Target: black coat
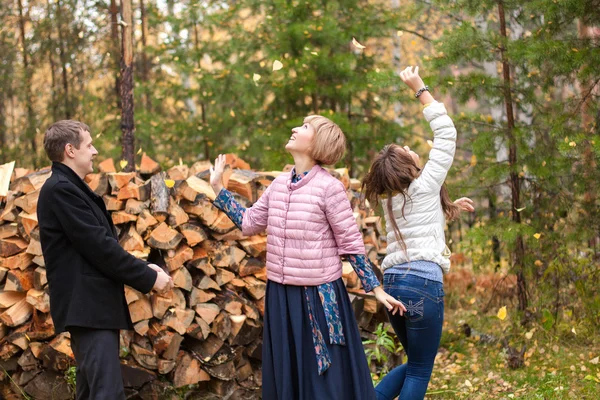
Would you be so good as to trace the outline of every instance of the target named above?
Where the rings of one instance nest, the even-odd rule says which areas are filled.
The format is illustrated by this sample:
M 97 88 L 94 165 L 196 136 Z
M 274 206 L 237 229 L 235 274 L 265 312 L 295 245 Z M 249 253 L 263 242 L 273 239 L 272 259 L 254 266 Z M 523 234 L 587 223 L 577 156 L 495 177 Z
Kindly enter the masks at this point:
M 72 326 L 102 329 L 132 329 L 132 323 L 124 293 L 124 283 L 144 293 L 150 292 L 155 282 L 157 273 L 147 266 L 146 262 L 131 255 L 120 246 L 113 223 L 101 197 L 94 193 L 74 171 L 64 164 L 55 162 L 52 166 L 52 175 L 44 184 L 40 192 L 37 208 L 41 244 L 47 271 L 51 311 L 56 333 L 61 332 Z

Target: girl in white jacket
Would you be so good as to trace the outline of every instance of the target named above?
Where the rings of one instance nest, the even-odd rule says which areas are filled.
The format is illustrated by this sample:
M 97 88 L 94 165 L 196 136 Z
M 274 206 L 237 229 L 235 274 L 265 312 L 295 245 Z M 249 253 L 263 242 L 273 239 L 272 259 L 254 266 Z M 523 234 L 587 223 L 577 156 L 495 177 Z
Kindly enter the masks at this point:
M 441 338 L 444 310 L 443 274 L 450 269 L 449 251 L 445 243 L 444 229 L 446 220 L 457 217 L 461 208 L 472 211 L 472 202 L 468 199 L 459 199 L 455 204 L 451 202 L 444 183 L 455 154 L 457 132 L 442 103 L 436 102 L 419 76 L 418 68 L 407 67 L 399 76 L 411 88 L 424 106 L 424 114 L 434 133 L 433 147 L 426 165 L 421 169 L 419 156 L 407 147 L 391 144 L 379 152 L 363 182 L 363 194 L 373 207 L 382 204 L 384 211 L 388 236 L 387 254 L 382 264 L 384 272 L 384 291 L 404 303 L 407 310 L 403 316 L 389 314 L 390 321 L 407 354 L 408 362 L 391 371 L 376 388 L 378 400 L 390 400 L 399 396 L 400 400 L 424 399 Z

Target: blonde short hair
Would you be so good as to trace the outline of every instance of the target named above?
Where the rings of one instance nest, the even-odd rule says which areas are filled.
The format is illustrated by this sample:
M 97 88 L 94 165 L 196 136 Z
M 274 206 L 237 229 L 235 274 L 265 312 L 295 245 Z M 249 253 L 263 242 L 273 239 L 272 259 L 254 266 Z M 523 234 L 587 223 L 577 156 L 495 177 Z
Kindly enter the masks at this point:
M 312 152 L 311 156 L 318 164 L 329 165 L 334 165 L 343 158 L 346 148 L 346 139 L 344 134 L 339 126 L 327 118 L 319 115 L 310 115 L 304 119 L 304 123 L 310 124 L 315 130 L 315 134 L 311 146 Z

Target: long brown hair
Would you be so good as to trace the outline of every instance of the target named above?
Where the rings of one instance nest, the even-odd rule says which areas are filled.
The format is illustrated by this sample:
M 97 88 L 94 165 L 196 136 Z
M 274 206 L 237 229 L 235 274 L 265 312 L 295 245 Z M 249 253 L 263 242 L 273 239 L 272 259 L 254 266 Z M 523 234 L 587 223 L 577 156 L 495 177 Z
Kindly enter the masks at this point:
M 401 195 L 404 200 L 402 212 L 404 218 L 404 209 L 410 197 L 407 192 L 412 181 L 418 177 L 421 171 L 409 153 L 403 150 L 398 144 L 388 144 L 376 156 L 369 171 L 365 176 L 362 183 L 362 196 L 374 207 L 378 206 L 382 197 L 386 198 L 386 210 L 397 240 L 406 252 L 406 245 L 393 215 L 392 202 L 392 196 Z M 440 190 L 441 205 L 447 220 L 452 220 L 459 216 L 460 210 L 450 199 L 445 183 Z

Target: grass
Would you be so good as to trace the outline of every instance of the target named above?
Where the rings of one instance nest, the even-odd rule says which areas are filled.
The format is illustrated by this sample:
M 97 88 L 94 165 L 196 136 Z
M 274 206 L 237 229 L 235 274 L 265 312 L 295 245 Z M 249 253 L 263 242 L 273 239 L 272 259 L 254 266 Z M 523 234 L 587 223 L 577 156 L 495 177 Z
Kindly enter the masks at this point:
M 447 304 L 452 304 L 453 308 L 447 309 L 442 339 L 428 391 L 427 399 L 592 399 L 600 399 L 600 339 L 582 327 L 577 329 L 565 324 L 550 330 L 545 329 L 541 323 L 534 323 L 522 329 L 514 312 L 509 305 L 509 317 L 502 321 L 496 316 L 499 306 L 484 315 L 479 311 L 484 306 L 467 293 L 447 295 Z M 500 339 L 506 338 L 509 345 L 519 350 L 525 345 L 524 366 L 517 369 L 510 369 L 507 360 L 507 352 L 500 340 L 494 343 L 482 343 L 480 335 L 485 333 Z M 475 333 L 467 338 L 462 328 L 467 323 Z

